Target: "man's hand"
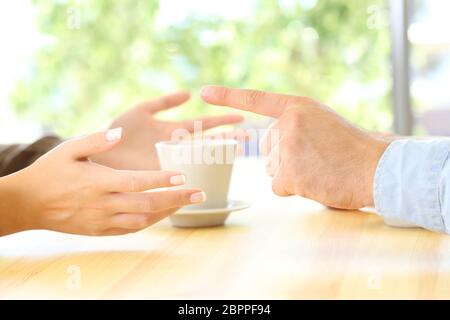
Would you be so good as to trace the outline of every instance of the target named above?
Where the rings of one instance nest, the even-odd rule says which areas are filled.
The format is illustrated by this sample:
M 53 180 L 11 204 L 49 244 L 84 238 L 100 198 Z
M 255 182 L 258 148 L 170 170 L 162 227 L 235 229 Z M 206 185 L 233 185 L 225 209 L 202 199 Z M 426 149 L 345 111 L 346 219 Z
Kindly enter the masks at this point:
M 370 135 L 347 122 L 331 109 L 309 98 L 269 93 L 251 90 L 230 89 L 224 87 L 208 86 L 202 89 L 202 98 L 210 104 L 233 107 L 277 118 L 275 122 L 269 129 L 261 144 L 262 151 L 268 156 L 267 171 L 273 178 L 272 187 L 274 192 L 281 196 L 298 195 L 315 200 L 327 206 L 344 209 L 356 209 L 373 205 L 373 180 L 377 164 L 389 143 Z
M 115 148 L 107 152 L 100 154 L 94 156 L 91 160 L 100 164 L 117 169 L 140 170 L 152 170 L 159 169 L 159 163 L 154 145 L 158 141 L 170 140 L 172 132 L 177 129 L 185 129 L 191 133 L 194 129 L 194 121 L 202 121 L 202 129 L 205 130 L 223 125 L 237 123 L 242 121 L 244 117 L 237 115 L 228 115 L 224 116 L 208 117 L 192 120 L 173 122 L 163 121 L 155 119 L 154 115 L 160 111 L 179 106 L 188 100 L 191 95 L 187 92 L 180 92 L 151 101 L 141 103 L 120 116 L 111 124 L 110 128 L 122 127 L 124 132 L 123 142 Z

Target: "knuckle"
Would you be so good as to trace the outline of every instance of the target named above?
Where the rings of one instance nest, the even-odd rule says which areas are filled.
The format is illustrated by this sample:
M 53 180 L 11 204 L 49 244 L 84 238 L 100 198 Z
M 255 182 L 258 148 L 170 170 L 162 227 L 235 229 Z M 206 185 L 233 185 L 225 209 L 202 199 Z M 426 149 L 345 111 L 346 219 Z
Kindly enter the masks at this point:
M 266 135 L 266 139 L 269 141 L 274 142 L 279 141 L 279 140 L 281 136 L 281 132 L 277 122 L 269 131 L 267 131 Z
M 223 101 L 226 101 L 227 99 L 229 94 L 229 90 L 226 88 L 220 87 L 216 89 L 216 95 L 219 96 L 217 97 Z
M 269 176 L 273 177 L 273 174 L 274 172 L 272 163 L 269 161 L 267 161 L 265 167 L 266 172 Z
M 269 153 L 269 160 L 272 161 L 279 163 L 281 161 L 282 157 L 282 150 L 280 147 L 280 145 L 277 145 L 277 146 L 271 149 Z
M 182 192 L 178 193 L 174 199 L 174 204 L 177 205 L 183 205 L 189 202 L 189 197 L 190 199 L 191 192 L 190 192 L 184 191 L 186 192 Z
M 153 224 L 153 220 L 152 215 L 146 215 L 144 221 L 142 225 L 144 229 L 145 228 L 146 228 L 152 224 Z
M 171 98 L 168 96 L 163 97 L 160 101 L 161 101 L 161 104 L 162 108 L 166 109 L 170 107 L 171 105 Z
M 151 178 L 155 183 L 156 185 L 160 186 L 164 186 L 170 183 L 170 179 L 172 176 L 179 175 L 181 174 L 174 172 L 162 172 L 158 173 Z
M 282 96 L 278 98 L 278 103 L 282 108 L 293 108 L 297 106 L 300 106 L 300 102 L 298 98 L 293 96 Z M 290 109 L 286 109 L 288 110 Z
M 305 108 L 303 109 L 309 110 L 307 109 L 311 108 L 315 109 L 318 105 L 318 103 L 314 100 L 312 98 L 306 97 L 302 97 L 298 102 L 299 106 L 300 104 Z
M 148 227 L 149 227 L 150 223 L 149 219 L 146 218 L 146 219 L 140 222 L 138 227 L 135 229 L 139 230 L 144 229 Z
M 260 152 L 263 156 L 267 156 L 269 152 L 269 147 L 267 141 L 261 141 L 259 144 L 258 149 L 259 147 Z
M 98 213 L 104 212 L 109 211 L 107 210 L 114 207 L 109 203 L 104 201 L 92 201 L 92 202 L 89 206 L 90 209 L 93 210 Z
M 105 186 L 106 184 L 99 180 L 94 178 L 92 178 L 91 181 L 87 182 L 86 185 L 86 189 L 92 191 L 96 191 L 105 189 Z
M 90 173 L 85 180 L 82 185 L 82 188 L 91 192 L 95 192 L 95 191 L 103 189 L 105 185 L 104 181 L 100 178 L 96 178 L 96 176 L 95 172 Z
M 272 182 L 271 186 L 273 193 L 280 196 L 283 195 L 283 188 L 278 179 L 274 179 Z
M 294 189 L 294 194 L 300 197 L 308 198 L 306 193 L 303 187 L 299 186 L 295 186 Z
M 125 189 L 131 192 L 136 192 L 140 190 L 141 184 L 140 180 L 135 176 L 131 176 L 131 177 L 126 178 L 123 183 Z
M 289 189 L 290 181 L 290 177 L 287 173 L 284 165 L 280 164 L 280 166 L 273 180 L 272 179 L 272 184 L 271 186 L 274 193 L 279 196 L 286 196 L 290 194 Z
M 157 205 L 155 197 L 153 195 L 149 195 L 144 199 L 146 200 L 142 201 L 141 206 L 142 211 L 147 212 L 151 212 L 156 210 L 157 209 Z
M 102 235 L 104 231 L 103 228 L 99 225 L 93 224 L 95 225 L 91 225 L 88 231 L 88 235 L 93 236 L 98 236 Z
M 281 140 L 279 145 L 280 151 L 281 154 L 285 155 L 290 153 L 297 144 L 296 140 L 290 137 L 286 137 Z
M 272 177 L 274 176 L 276 172 L 278 172 L 280 168 L 280 164 L 278 160 L 276 159 L 269 159 L 266 163 L 266 164 L 265 168 L 268 175 Z
M 258 102 L 259 101 L 264 98 L 265 93 L 261 91 L 257 90 L 249 90 L 245 96 L 245 100 L 244 102 L 246 105 L 251 107 L 256 105 Z
M 82 195 L 84 196 L 88 195 L 92 196 L 96 194 L 98 194 L 98 190 L 101 189 L 101 183 L 98 181 L 88 178 L 90 177 L 79 179 L 82 181 L 77 182 L 76 185 L 74 184 L 73 191 L 77 192 L 78 195 Z
M 146 217 L 142 217 L 136 221 L 132 227 L 134 229 L 143 229 L 148 227 L 149 225 L 149 218 L 145 216 Z
M 306 121 L 307 121 L 307 117 L 308 113 L 300 109 L 289 109 L 285 114 L 283 119 L 286 126 L 290 128 L 296 128 L 303 127 Z
M 179 190 L 170 195 L 170 198 L 168 198 L 165 205 L 163 209 L 173 208 L 176 207 L 180 207 L 184 205 L 189 203 L 189 197 L 193 193 L 187 190 Z

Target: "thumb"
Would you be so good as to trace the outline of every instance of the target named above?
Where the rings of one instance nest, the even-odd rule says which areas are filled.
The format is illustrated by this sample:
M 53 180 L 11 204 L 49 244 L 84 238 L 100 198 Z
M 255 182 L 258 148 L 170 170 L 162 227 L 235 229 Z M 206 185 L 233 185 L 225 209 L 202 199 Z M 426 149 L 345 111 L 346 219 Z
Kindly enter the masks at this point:
M 114 147 L 122 138 L 122 128 L 117 128 L 95 133 L 82 137 L 69 140 L 61 145 L 60 148 L 61 152 L 65 154 L 70 158 L 79 159 L 87 158 L 90 156 L 106 151 Z

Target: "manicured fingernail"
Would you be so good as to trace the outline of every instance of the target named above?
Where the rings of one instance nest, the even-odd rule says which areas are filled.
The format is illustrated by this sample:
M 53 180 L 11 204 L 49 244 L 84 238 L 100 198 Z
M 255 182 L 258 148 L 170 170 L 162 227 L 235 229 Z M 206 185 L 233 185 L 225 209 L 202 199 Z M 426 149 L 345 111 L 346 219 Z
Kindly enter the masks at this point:
M 201 92 L 201 96 L 207 98 L 213 98 L 214 96 L 214 90 L 213 88 L 209 86 L 206 86 L 202 88 L 200 94 Z
M 106 132 L 106 140 L 111 142 L 119 140 L 122 138 L 122 128 L 113 128 L 115 129 L 111 129 Z
M 205 201 L 206 200 L 206 196 L 205 192 L 199 192 L 192 194 L 190 197 L 190 202 L 193 203 L 200 203 Z
M 186 177 L 183 175 L 176 175 L 178 176 L 174 176 L 170 177 L 170 183 L 173 185 L 181 185 L 185 184 L 186 180 Z

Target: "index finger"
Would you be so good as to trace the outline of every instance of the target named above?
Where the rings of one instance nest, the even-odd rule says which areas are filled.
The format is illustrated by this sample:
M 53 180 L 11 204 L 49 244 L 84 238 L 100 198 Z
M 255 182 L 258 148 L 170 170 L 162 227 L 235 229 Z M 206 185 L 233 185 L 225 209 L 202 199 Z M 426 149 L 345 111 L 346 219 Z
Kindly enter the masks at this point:
M 302 103 L 303 98 L 301 97 L 282 94 L 270 93 L 257 90 L 239 89 L 229 88 L 221 86 L 204 86 L 201 91 L 201 96 L 205 102 L 215 105 L 226 106 L 249 111 L 263 115 L 278 118 L 284 111 L 287 107 Z
M 152 189 L 177 186 L 185 184 L 186 177 L 181 172 L 171 171 L 161 171 L 157 170 L 149 171 L 140 171 L 118 170 L 107 168 L 102 174 L 97 176 L 98 184 L 102 189 L 111 192 L 140 192 Z

